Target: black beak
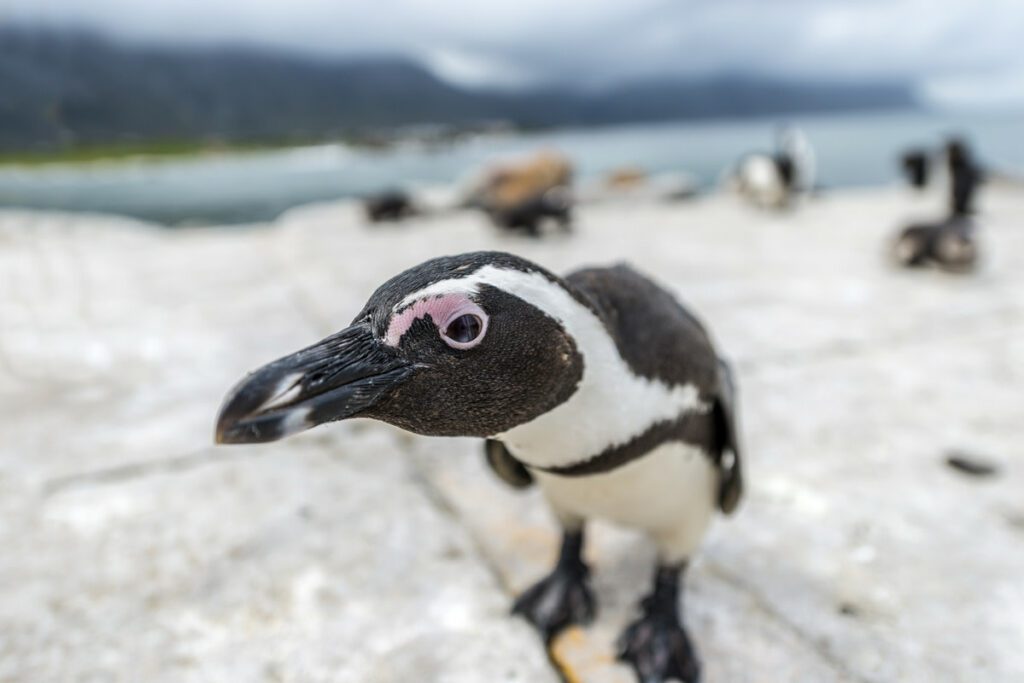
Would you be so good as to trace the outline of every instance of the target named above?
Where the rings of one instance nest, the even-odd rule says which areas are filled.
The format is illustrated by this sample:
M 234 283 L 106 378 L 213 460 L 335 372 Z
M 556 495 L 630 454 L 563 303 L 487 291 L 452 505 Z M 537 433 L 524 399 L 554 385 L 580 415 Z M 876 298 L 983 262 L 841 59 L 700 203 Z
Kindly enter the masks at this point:
M 216 442 L 225 444 L 254 443 L 273 441 L 320 424 L 354 416 L 372 406 L 391 390 L 405 381 L 412 372 L 412 366 L 398 355 L 397 351 L 374 337 L 366 323 L 359 323 L 339 332 L 310 347 L 275 361 L 250 374 L 231 390 L 221 408 L 216 425 Z

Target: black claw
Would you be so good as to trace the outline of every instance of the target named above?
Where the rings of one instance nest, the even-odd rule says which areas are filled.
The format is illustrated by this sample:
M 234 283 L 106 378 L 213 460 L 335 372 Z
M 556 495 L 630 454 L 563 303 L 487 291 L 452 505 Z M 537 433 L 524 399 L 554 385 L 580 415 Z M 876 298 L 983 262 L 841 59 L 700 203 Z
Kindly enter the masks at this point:
M 589 586 L 589 570 L 580 557 L 582 535 L 578 533 L 565 535 L 559 562 L 552 573 L 524 592 L 514 603 L 512 613 L 521 615 L 533 624 L 546 642 L 550 642 L 561 630 L 573 624 L 585 624 L 590 622 L 595 614 L 596 602 Z
M 678 591 L 676 586 L 678 569 L 665 569 L 659 571 L 655 586 L 655 592 L 642 602 L 642 616 L 628 627 L 618 639 L 618 658 L 632 665 L 641 683 L 663 683 L 672 679 L 687 683 L 697 683 L 700 679 L 700 666 L 692 645 L 679 619 L 677 608 Z

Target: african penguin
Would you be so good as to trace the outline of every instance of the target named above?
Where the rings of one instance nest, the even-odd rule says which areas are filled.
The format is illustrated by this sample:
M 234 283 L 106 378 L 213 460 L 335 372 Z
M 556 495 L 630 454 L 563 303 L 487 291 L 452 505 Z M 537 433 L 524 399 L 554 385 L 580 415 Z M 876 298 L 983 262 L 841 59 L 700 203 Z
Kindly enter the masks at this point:
M 558 186 L 507 205 L 487 207 L 486 211 L 495 225 L 512 232 L 519 231 L 530 237 L 540 237 L 542 224 L 549 221 L 554 222 L 563 233 L 571 231 L 573 201 L 570 191 L 565 186 Z
M 372 223 L 391 221 L 399 221 L 417 214 L 418 210 L 412 198 L 407 192 L 400 190 L 388 190 L 365 197 L 363 201 L 363 207 L 367 220 Z
M 816 178 L 816 162 L 813 148 L 807 138 L 797 128 L 781 128 L 777 135 L 775 153 L 753 152 L 742 157 L 728 175 L 728 182 L 732 189 L 749 202 L 761 208 L 783 209 L 791 206 L 794 200 L 799 196 L 813 191 Z
M 984 180 L 984 172 L 974 161 L 969 147 L 966 142 L 958 138 L 950 138 L 945 146 L 948 171 L 948 215 L 942 221 L 912 224 L 901 231 L 893 245 L 893 253 L 898 264 L 908 267 L 934 265 L 949 272 L 968 273 L 976 267 L 980 252 L 977 245 L 974 201 L 979 187 Z
M 401 273 L 378 288 L 350 326 L 316 344 L 252 372 L 229 393 L 218 417 L 216 436 L 219 443 L 268 442 L 326 422 L 358 416 L 378 419 L 419 434 L 484 437 L 489 464 L 514 487 L 538 484 L 563 528 L 562 548 L 554 571 L 519 597 L 513 609 L 535 625 L 547 641 L 567 625 L 589 621 L 596 608 L 582 554 L 586 520 L 605 519 L 644 531 L 657 545 L 659 562 L 651 594 L 643 601 L 639 617 L 620 638 L 620 657 L 631 663 L 642 681 L 699 680 L 699 666 L 683 624 L 678 604 L 680 578 L 717 508 L 729 514 L 738 505 L 742 486 L 734 384 L 727 365 L 720 360 L 704 328 L 671 294 L 628 266 L 583 269 L 561 278 L 522 258 L 503 253 L 481 252 L 434 259 Z

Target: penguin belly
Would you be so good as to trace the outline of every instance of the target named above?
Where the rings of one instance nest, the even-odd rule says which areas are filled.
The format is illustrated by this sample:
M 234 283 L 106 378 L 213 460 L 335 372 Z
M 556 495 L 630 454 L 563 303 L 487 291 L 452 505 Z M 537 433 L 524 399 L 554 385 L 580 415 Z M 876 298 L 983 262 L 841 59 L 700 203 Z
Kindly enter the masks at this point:
M 545 496 L 563 522 L 578 522 L 588 519 L 600 519 L 644 531 L 653 538 L 658 547 L 660 560 L 670 563 L 681 562 L 691 556 L 703 537 L 715 510 L 719 475 L 709 457 L 698 447 L 680 442 L 668 442 L 657 447 L 640 458 L 608 472 L 577 477 L 568 477 L 537 470 L 533 472 Z

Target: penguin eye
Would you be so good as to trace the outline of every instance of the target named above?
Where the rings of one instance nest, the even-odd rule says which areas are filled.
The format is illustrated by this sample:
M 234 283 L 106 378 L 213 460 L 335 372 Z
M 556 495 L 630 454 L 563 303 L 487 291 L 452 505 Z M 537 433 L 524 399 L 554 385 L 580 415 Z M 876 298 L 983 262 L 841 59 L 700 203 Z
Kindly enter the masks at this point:
M 463 344 L 471 342 L 479 336 L 482 329 L 482 322 L 478 316 L 470 314 L 465 314 L 452 321 L 445 330 L 445 336 L 451 340 Z
M 473 310 L 468 311 L 464 308 L 452 315 L 441 330 L 442 339 L 450 346 L 457 349 L 468 349 L 477 345 L 482 339 L 486 331 L 487 323 L 487 316 L 479 307 L 473 306 Z

